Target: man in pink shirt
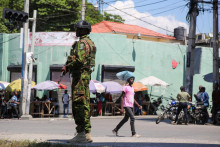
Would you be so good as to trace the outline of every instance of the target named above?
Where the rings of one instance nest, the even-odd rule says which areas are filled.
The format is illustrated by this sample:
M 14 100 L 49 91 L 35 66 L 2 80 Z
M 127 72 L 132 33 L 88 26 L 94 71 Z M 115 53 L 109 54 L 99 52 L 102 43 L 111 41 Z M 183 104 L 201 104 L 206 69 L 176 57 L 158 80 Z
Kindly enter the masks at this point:
M 140 137 L 140 135 L 139 135 L 135 132 L 135 128 L 134 123 L 135 120 L 133 112 L 133 107 L 134 103 L 140 108 L 138 109 L 142 109 L 142 106 L 139 105 L 134 98 L 134 88 L 132 86 L 135 77 L 134 77 L 133 73 L 127 71 L 127 73 L 125 72 L 126 75 L 125 75 L 127 83 L 126 84 L 123 88 L 123 90 L 121 98 L 121 113 L 123 113 L 125 109 L 125 115 L 123 119 L 121 121 L 112 132 L 113 132 L 114 135 L 118 136 L 118 131 L 128 120 L 130 117 L 130 123 L 131 127 L 132 137 Z

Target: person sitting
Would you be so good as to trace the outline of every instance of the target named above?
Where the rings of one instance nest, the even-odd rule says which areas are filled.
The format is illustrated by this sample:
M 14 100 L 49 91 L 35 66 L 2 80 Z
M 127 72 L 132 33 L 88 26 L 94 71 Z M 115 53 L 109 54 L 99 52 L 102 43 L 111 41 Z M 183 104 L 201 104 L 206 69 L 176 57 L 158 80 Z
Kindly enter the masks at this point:
M 141 91 L 137 92 L 135 94 L 135 99 L 140 106 L 142 106 L 143 96 Z M 138 115 L 142 115 L 142 109 L 139 109 L 139 107 L 135 106 L 135 114 Z
M 13 95 L 11 99 L 11 103 L 10 103 L 12 111 L 11 112 L 11 116 L 13 119 L 13 113 L 15 112 L 17 116 L 18 119 L 20 119 L 19 112 L 18 114 L 18 109 L 17 105 L 21 103 L 18 102 L 17 93 L 17 91 L 14 91 Z
M 202 87 L 201 90 L 203 92 L 202 97 L 203 103 L 202 108 L 206 115 L 205 114 L 205 118 L 206 122 L 204 123 L 207 123 L 209 118 L 209 115 L 207 109 L 209 106 L 209 96 L 207 92 L 205 91 L 205 87 Z
M 177 99 L 179 101 L 179 105 L 177 111 L 175 121 L 172 122 L 172 124 L 176 124 L 178 120 L 178 117 L 180 113 L 182 110 L 183 108 L 185 119 L 185 124 L 188 125 L 188 118 L 187 109 L 188 105 L 187 102 L 191 99 L 190 95 L 186 92 L 185 91 L 185 87 L 181 86 L 180 88 L 181 92 L 179 94 L 178 92 Z
M 47 101 L 48 99 L 46 95 L 44 95 L 41 100 L 43 101 Z
M 196 100 L 197 103 L 200 104 L 201 104 L 202 100 L 203 102 L 202 96 L 203 92 L 202 91 L 202 87 L 204 87 L 200 85 L 199 88 L 199 92 L 196 93 L 198 94 L 194 94 L 194 96 Z
M 201 90 L 203 93 L 202 94 L 202 98 L 203 104 L 205 107 L 209 107 L 209 96 L 207 92 L 205 91 L 205 87 L 202 87 Z

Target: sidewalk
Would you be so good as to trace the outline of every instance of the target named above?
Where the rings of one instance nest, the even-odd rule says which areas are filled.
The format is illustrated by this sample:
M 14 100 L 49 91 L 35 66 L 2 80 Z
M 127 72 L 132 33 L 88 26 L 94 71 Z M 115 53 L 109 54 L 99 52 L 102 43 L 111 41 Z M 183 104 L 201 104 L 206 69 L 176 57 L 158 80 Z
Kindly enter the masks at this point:
M 135 126 L 137 132 L 142 136 L 139 138 L 135 138 L 131 137 L 130 128 L 130 122 L 128 122 L 120 129 L 119 134 L 119 138 L 114 136 L 111 131 L 118 123 L 122 118 L 124 116 L 101 116 L 97 117 L 91 117 L 92 129 L 92 133 L 93 143 L 87 144 L 83 144 L 83 146 L 150 146 L 159 146 L 164 147 L 175 146 L 197 146 L 201 147 L 206 146 L 220 146 L 220 126 L 206 125 L 187 125 L 189 126 L 181 125 L 171 125 L 170 121 L 166 120 L 157 125 L 155 122 L 156 116 L 136 116 Z M 34 118 L 30 120 L 24 120 L 10 119 L 0 120 L 1 125 L 0 128 L 0 139 L 15 140 L 28 140 L 40 142 L 45 142 L 59 143 L 66 144 L 66 141 L 70 139 L 74 136 L 75 132 L 75 124 L 73 118 Z

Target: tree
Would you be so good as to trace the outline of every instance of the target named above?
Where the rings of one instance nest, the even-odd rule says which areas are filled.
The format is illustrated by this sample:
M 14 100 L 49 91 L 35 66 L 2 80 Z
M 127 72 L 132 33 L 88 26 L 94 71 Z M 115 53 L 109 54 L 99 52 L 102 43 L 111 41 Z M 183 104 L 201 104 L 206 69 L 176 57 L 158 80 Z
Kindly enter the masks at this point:
M 109 21 L 115 22 L 124 23 L 125 20 L 123 19 L 122 18 L 120 15 L 107 14 L 109 13 L 104 12 L 104 20 Z
M 75 30 L 74 26 L 76 22 L 80 20 L 81 8 L 81 4 L 82 0 L 30 0 L 29 9 L 29 16 L 32 17 L 33 15 L 33 10 L 37 10 L 38 11 L 37 18 L 36 32 L 59 31 L 75 31 Z M 115 15 L 109 14 L 105 12 L 104 16 L 100 14 L 99 10 L 95 10 L 94 6 L 90 3 L 86 3 L 86 15 L 85 20 L 87 20 L 92 25 L 100 22 L 104 20 L 111 21 L 120 22 L 124 22 L 124 21 L 119 15 Z M 4 0 L 0 2 L 0 19 L 2 19 L 2 12 L 3 8 L 7 8 L 16 10 L 20 11 L 24 11 L 24 0 Z M 0 26 L 0 32 L 3 33 L 9 33 L 9 32 L 5 26 L 3 21 L 1 21 Z M 19 30 L 14 30 L 11 32 L 19 32 Z M 30 23 L 30 28 L 33 28 L 31 27 L 32 23 Z

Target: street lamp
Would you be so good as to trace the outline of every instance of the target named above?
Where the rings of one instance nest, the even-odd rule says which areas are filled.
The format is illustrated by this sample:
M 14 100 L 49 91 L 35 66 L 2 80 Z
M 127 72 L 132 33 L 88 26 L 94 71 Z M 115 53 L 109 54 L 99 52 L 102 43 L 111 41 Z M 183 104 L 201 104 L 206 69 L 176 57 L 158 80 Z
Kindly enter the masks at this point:
M 138 34 L 133 36 L 132 43 L 133 41 L 133 45 L 132 58 L 134 62 L 136 59 L 136 53 L 134 44 L 135 42 L 134 43 L 134 39 L 137 35 L 137 39 L 141 39 L 141 35 L 139 31 Z
M 141 39 L 141 35 L 139 31 L 138 34 L 133 36 L 133 39 L 132 40 L 134 44 L 134 38 L 137 37 L 137 39 Z

